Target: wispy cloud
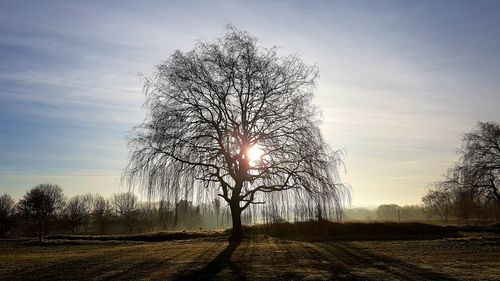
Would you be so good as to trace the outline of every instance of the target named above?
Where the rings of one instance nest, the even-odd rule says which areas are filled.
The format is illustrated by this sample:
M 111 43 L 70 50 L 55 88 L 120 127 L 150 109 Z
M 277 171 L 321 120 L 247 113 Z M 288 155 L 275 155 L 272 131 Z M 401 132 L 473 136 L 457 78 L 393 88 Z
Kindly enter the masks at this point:
M 0 3 L 0 192 L 7 191 L 19 196 L 32 184 L 43 180 L 59 181 L 70 194 L 93 191 L 110 194 L 119 190 L 118 177 L 126 162 L 126 136 L 132 126 L 143 119 L 140 73 L 151 74 L 153 67 L 176 49 L 187 50 L 199 39 L 211 39 L 220 34 L 225 24 L 231 23 L 254 34 L 267 46 L 278 45 L 282 53 L 298 53 L 305 61 L 319 65 L 321 76 L 316 101 L 323 109 L 325 138 L 335 147 L 346 149 L 347 180 L 354 188 L 354 204 L 373 204 L 385 202 L 418 203 L 428 183 L 437 180 L 454 158 L 460 135 L 480 119 L 499 120 L 500 56 L 500 7 L 496 2 L 443 1 L 439 2 L 374 1 L 316 1 L 312 3 L 297 1 L 205 2 L 121 1 L 119 5 L 101 1 L 80 3 L 61 1 L 42 2 L 22 2 Z

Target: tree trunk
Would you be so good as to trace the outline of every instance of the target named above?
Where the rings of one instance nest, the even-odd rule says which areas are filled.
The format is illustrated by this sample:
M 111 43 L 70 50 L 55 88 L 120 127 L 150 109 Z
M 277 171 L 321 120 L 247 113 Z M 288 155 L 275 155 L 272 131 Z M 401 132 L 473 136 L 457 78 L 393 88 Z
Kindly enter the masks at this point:
M 243 236 L 241 218 L 241 209 L 239 205 L 239 201 L 235 201 L 237 202 L 231 202 L 230 206 L 232 219 L 232 229 L 230 239 L 232 241 L 237 241 L 241 240 Z

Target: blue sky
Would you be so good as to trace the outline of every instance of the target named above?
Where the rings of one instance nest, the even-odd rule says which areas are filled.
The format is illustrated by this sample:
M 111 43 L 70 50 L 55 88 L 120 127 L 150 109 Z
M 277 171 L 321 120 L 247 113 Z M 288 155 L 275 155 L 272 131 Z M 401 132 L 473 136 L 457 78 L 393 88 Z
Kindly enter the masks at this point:
M 176 49 L 189 50 L 198 39 L 212 39 L 222 34 L 224 25 L 230 23 L 259 37 L 262 46 L 279 46 L 281 54 L 298 53 L 306 62 L 320 66 L 320 79 L 315 102 L 321 106 L 324 120 L 322 126 L 326 138 L 334 148 L 345 150 L 346 180 L 353 187 L 353 205 L 360 206 L 384 203 L 417 204 L 429 184 L 438 180 L 455 159 L 461 134 L 473 127 L 477 120 L 500 120 L 500 3 L 495 1 L 316 1 L 307 4 L 297 1 L 202 1 L 198 2 L 186 1 L 84 1 L 0 1 L 0 193 L 7 192 L 18 198 L 37 183 L 52 182 L 60 184 L 68 195 L 97 191 L 107 196 L 128 188 L 119 184 L 119 176 L 127 161 L 126 135 L 143 117 L 140 73 L 150 74 L 153 68 Z

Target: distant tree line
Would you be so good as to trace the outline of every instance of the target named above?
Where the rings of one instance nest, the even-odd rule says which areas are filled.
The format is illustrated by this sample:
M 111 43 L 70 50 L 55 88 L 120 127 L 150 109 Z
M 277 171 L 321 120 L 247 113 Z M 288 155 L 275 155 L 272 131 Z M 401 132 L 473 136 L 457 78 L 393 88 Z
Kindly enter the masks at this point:
M 0 195 L 0 236 L 9 235 L 38 236 L 41 241 L 43 235 L 58 233 L 75 234 L 126 234 L 158 231 L 211 229 L 232 227 L 230 209 L 227 203 L 218 197 L 214 198 L 206 203 L 195 204 L 187 198 L 164 198 L 142 201 L 133 193 L 129 192 L 113 194 L 110 198 L 106 198 L 99 194 L 84 194 L 66 198 L 61 187 L 55 184 L 39 184 L 31 189 L 17 202 L 8 194 Z M 269 204 L 250 206 L 242 218 L 243 224 L 268 223 L 278 223 L 288 221 L 305 221 L 313 219 L 326 219 L 334 215 L 317 207 L 313 201 L 299 205 L 277 204 L 278 200 L 271 200 Z
M 183 199 L 172 202 L 167 200 L 147 201 L 140 201 L 135 194 L 128 192 L 115 194 L 108 198 L 98 194 L 87 194 L 65 197 L 62 188 L 54 184 L 41 184 L 29 190 L 17 203 L 9 194 L 0 195 L 0 235 L 23 235 L 31 236 L 36 235 L 41 239 L 42 235 L 53 233 L 86 234 L 124 234 L 171 230 L 193 230 L 231 227 L 231 216 L 228 207 L 224 205 L 222 200 L 213 199 L 209 204 L 195 205 L 190 201 Z M 394 204 L 386 204 L 374 209 L 362 208 L 355 208 L 345 209 L 342 214 L 342 220 L 413 221 L 420 221 L 437 218 L 428 208 L 420 205 L 411 205 L 401 206 Z M 245 224 L 261 223 L 265 224 L 289 221 L 304 221 L 314 219 L 326 219 L 327 215 L 310 206 L 310 208 L 284 208 L 277 204 L 271 204 L 250 209 L 242 218 Z
M 472 131 L 465 134 L 462 139 L 463 143 L 458 152 L 460 156 L 458 161 L 448 171 L 443 180 L 433 184 L 422 200 L 426 207 L 435 215 L 439 216 L 444 222 L 450 219 L 457 219 L 467 223 L 471 220 L 500 220 L 500 194 L 499 190 L 500 178 L 500 125 L 495 122 L 478 122 L 476 127 Z
M 7 235 L 37 235 L 41 241 L 42 235 L 53 233 L 89 234 L 125 234 L 154 231 L 169 230 L 196 230 L 202 228 L 213 228 L 228 227 L 230 223 L 230 214 L 215 200 L 210 204 L 195 207 L 191 202 L 182 199 L 173 204 L 164 200 L 143 202 L 134 194 L 130 192 L 115 194 L 108 199 L 98 194 L 86 194 L 73 196 L 68 198 L 64 196 L 62 188 L 55 184 L 40 184 L 30 190 L 17 202 L 8 194 L 0 195 L 0 236 Z
M 344 210 L 344 219 L 348 221 L 356 220 L 369 221 L 394 221 L 398 222 L 419 221 L 425 221 L 435 219 L 435 216 L 431 215 L 426 208 L 422 205 L 406 205 L 402 206 L 395 204 L 383 204 L 375 208 L 362 208 L 358 207 Z
M 473 220 L 467 220 L 463 215 L 464 202 L 452 197 L 453 192 L 443 192 L 432 189 L 424 198 L 424 204 L 420 205 L 405 205 L 401 206 L 396 204 L 383 204 L 373 208 L 368 208 L 358 207 L 345 209 L 343 216 L 344 221 L 383 221 L 406 222 L 433 222 L 458 224 L 471 223 Z M 475 206 L 477 208 L 474 217 L 469 216 L 469 219 L 474 219 L 474 223 L 482 224 L 491 222 L 496 219 L 492 211 L 484 207 Z
M 62 188 L 54 184 L 40 184 L 30 190 L 17 202 L 8 194 L 0 195 L 0 236 L 8 235 L 37 236 L 41 239 L 43 235 L 54 233 L 87 234 L 126 234 L 157 231 L 210 229 L 231 227 L 231 216 L 228 207 L 224 205 L 222 200 L 214 200 L 208 204 L 195 205 L 190 201 L 183 199 L 172 202 L 167 200 L 147 201 L 140 201 L 135 194 L 128 192 L 115 194 L 108 198 L 98 194 L 87 194 L 65 197 Z M 399 222 L 441 220 L 445 222 L 462 220 L 467 223 L 473 214 L 476 219 L 487 219 L 496 218 L 494 210 L 487 209 L 489 205 L 479 206 L 477 199 L 469 201 L 472 197 L 466 197 L 459 191 L 438 186 L 431 189 L 423 199 L 424 205 L 410 205 L 384 204 L 374 208 L 345 208 L 342 213 L 342 220 L 387 221 Z M 261 223 L 265 224 L 289 221 L 302 221 L 314 219 L 324 219 L 325 215 L 312 208 L 287 208 L 281 209 L 278 205 L 270 204 L 256 209 L 252 208 L 242 219 L 245 224 Z

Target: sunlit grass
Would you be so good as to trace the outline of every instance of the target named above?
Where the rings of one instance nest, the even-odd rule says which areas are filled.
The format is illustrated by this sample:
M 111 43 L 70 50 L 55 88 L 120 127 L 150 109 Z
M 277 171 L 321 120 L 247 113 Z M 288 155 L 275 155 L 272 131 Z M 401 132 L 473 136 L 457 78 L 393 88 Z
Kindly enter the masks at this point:
M 202 279 L 226 280 L 243 277 L 248 280 L 276 279 L 281 280 L 327 280 L 332 279 L 421 280 L 453 278 L 459 280 L 498 280 L 500 276 L 500 255 L 500 241 L 496 235 L 431 240 L 334 242 L 311 242 L 286 240 L 258 235 L 244 241 L 227 252 L 229 244 L 224 237 L 203 238 L 163 242 L 110 242 L 90 243 L 86 241 L 69 245 L 50 242 L 42 245 L 30 245 L 13 242 L 0 241 L 0 275 L 3 280 L 31 280 L 35 279 L 52 280 L 187 280 L 194 275 Z

